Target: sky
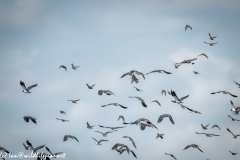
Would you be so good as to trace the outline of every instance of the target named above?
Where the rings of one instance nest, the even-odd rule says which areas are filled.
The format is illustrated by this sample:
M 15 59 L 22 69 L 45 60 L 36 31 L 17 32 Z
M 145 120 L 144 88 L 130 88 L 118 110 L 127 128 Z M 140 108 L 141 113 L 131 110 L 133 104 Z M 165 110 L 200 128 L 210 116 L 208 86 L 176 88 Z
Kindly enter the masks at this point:
M 240 83 L 239 45 L 240 11 L 240 1 L 234 0 L 220 0 L 203 1 L 183 0 L 179 1 L 173 0 L 117 0 L 113 1 L 107 0 L 99 1 L 95 0 L 65 1 L 9 0 L 0 2 L 0 72 L 1 76 L 0 91 L 0 124 L 1 128 L 0 145 L 14 154 L 21 152 L 27 154 L 31 152 L 25 150 L 22 144 L 28 139 L 35 147 L 45 144 L 53 152 L 65 152 L 65 159 L 103 159 L 108 160 L 135 159 L 132 155 L 125 152 L 121 155 L 110 149 L 117 143 L 124 143 L 135 152 L 138 160 L 151 159 L 173 159 L 163 153 L 172 153 L 179 160 L 205 159 L 216 160 L 239 159 L 239 155 L 233 156 L 228 151 L 240 153 L 240 139 L 233 139 L 231 134 L 226 130 L 227 126 L 234 134 L 240 134 L 239 122 L 233 121 L 227 115 L 240 119 L 240 115 L 234 115 L 231 111 L 230 99 L 236 106 L 240 105 L 239 97 L 235 98 L 228 95 L 220 94 L 210 95 L 211 92 L 225 90 L 240 97 L 240 89 L 233 81 Z M 191 113 L 170 101 L 174 99 L 171 95 L 162 96 L 162 89 L 170 91 L 174 90 L 179 97 L 190 95 L 183 104 L 203 114 Z M 118 119 L 118 115 L 123 115 L 126 122 L 132 122 L 140 118 L 147 118 L 160 129 L 146 128 L 143 132 L 137 125 L 125 125 Z M 120 78 L 124 73 L 135 70 L 145 73 L 160 69 L 165 70 L 173 74 L 153 73 L 145 76 L 145 81 L 141 76 L 136 75 L 140 82 L 131 84 L 131 76 Z M 105 137 L 95 131 L 105 132 L 110 130 L 97 125 L 114 127 L 121 126 L 127 126 Z M 185 64 L 176 69 L 173 64 L 188 59 L 197 58 L 195 65 Z M 26 86 L 38 84 L 29 94 L 22 92 L 22 88 L 19 83 L 22 79 Z M 166 118 L 160 123 L 156 123 L 161 114 L 171 114 L 175 123 L 174 125 Z M 23 120 L 23 116 L 34 116 L 37 120 L 37 125 L 31 122 L 27 123 Z M 182 151 L 188 144 L 198 144 L 204 153 L 192 148 Z M 98 95 L 98 90 L 111 90 L 116 96 Z M 128 109 L 113 106 L 101 107 L 103 105 L 115 102 L 125 105 Z M 80 142 L 70 139 L 63 143 L 63 135 L 75 135 Z M 138 96 L 144 99 L 148 107 L 144 108 L 138 100 L 128 96 Z M 217 134 L 221 136 L 208 138 L 204 135 L 199 135 L 194 132 Z M 92 138 L 110 140 L 97 146 Z M 136 142 L 137 150 L 133 147 L 132 143 L 122 136 L 130 136 Z M 96 126 L 92 129 L 86 128 L 86 121 Z M 214 41 L 209 40 L 208 32 L 217 37 Z M 86 83 L 96 85 L 91 91 L 87 88 Z M 81 99 L 76 105 L 66 100 Z M 164 139 L 156 139 L 157 133 L 164 134 Z M 211 47 L 203 42 L 219 42 Z M 184 31 L 187 24 L 191 26 L 193 30 Z M 208 55 L 209 59 L 202 56 L 196 57 L 203 52 Z M 64 123 L 55 119 L 62 118 L 70 121 Z M 209 124 L 208 130 L 203 130 L 201 124 L 205 125 Z M 145 92 L 137 92 L 133 87 L 141 88 Z M 59 69 L 59 65 L 65 65 L 67 70 Z M 217 123 L 222 130 L 211 127 Z M 72 63 L 78 67 L 76 71 L 71 68 Z M 158 100 L 162 104 L 150 103 L 154 100 Z M 67 115 L 61 115 L 59 110 L 64 110 Z M 195 75 L 192 71 L 198 71 L 201 75 Z M 47 152 L 44 147 L 40 152 Z

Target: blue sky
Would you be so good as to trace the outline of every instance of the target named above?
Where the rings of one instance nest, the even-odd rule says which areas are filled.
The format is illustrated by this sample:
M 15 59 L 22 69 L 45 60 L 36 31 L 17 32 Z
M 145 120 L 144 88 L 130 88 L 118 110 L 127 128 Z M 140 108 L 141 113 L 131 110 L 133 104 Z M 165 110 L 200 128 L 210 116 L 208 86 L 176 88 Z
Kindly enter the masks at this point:
M 30 153 L 23 148 L 22 143 L 29 139 L 34 146 L 45 144 L 54 152 L 66 152 L 66 159 L 135 159 L 132 155 L 123 153 L 120 157 L 116 151 L 111 151 L 111 147 L 117 142 L 126 144 L 134 151 L 139 159 L 171 159 L 165 152 L 174 154 L 176 158 L 188 160 L 198 157 L 198 159 L 238 159 L 238 155 L 233 157 L 228 151 L 239 152 L 240 144 L 238 139 L 233 139 L 226 129 L 228 127 L 233 133 L 240 134 L 239 122 L 232 122 L 228 115 L 240 120 L 240 117 L 232 114 L 230 100 L 238 107 L 240 103 L 239 99 L 223 94 L 210 95 L 211 92 L 225 90 L 239 96 L 240 91 L 233 81 L 240 83 L 239 49 L 240 23 L 240 2 L 233 0 L 192 1 L 188 0 L 176 1 L 130 0 L 106 1 L 32 1 L 28 0 L 16 1 L 9 1 L 0 1 L 0 51 L 1 55 L 0 64 L 1 81 L 0 86 L 1 121 L 0 122 L 1 129 L 0 145 L 16 154 L 21 151 Z M 160 129 L 148 128 L 142 132 L 138 126 L 128 126 L 104 137 L 94 131 L 109 131 L 96 125 L 112 126 L 125 126 L 117 119 L 119 115 L 125 116 L 126 122 L 131 122 L 143 117 L 148 119 Z M 147 75 L 145 80 L 138 76 L 140 83 L 131 85 L 129 76 L 119 80 L 121 75 L 131 70 L 135 70 L 145 73 L 158 69 L 162 69 L 174 73 L 170 75 L 156 73 Z M 161 96 L 162 89 L 175 91 L 179 97 L 189 94 L 189 98 L 184 101 L 184 105 L 201 112 L 201 115 L 190 113 L 170 101 L 174 99 L 170 95 Z M 197 57 L 200 53 L 206 53 L 210 58 L 199 57 L 194 65 L 182 65 L 179 69 L 174 69 L 174 63 Z M 37 87 L 32 89 L 32 94 L 24 94 L 19 83 L 21 79 L 27 86 L 38 83 Z M 157 125 L 158 116 L 165 113 L 171 114 L 175 122 L 173 126 L 167 118 Z M 96 93 L 100 89 L 109 89 L 117 96 L 100 96 Z M 184 147 L 193 143 L 199 144 L 204 153 L 194 149 L 182 151 Z M 129 107 L 125 110 L 111 105 L 102 109 L 101 105 L 115 102 Z M 216 40 L 217 44 L 212 47 L 203 43 L 211 41 L 207 33 L 217 36 Z M 128 98 L 128 96 L 138 96 L 143 98 L 149 107 L 145 109 L 138 100 Z M 38 124 L 24 122 L 23 116 L 36 116 Z M 212 133 L 222 135 L 219 137 L 208 138 L 203 135 L 196 135 L 195 132 L 201 132 Z M 79 144 L 74 139 L 63 143 L 63 137 L 67 134 L 75 135 L 79 140 Z M 100 146 L 95 145 L 92 137 L 100 139 L 110 140 Z M 133 138 L 137 146 L 136 150 L 129 141 L 121 136 L 129 136 Z M 70 119 L 70 123 L 62 123 L 54 118 Z M 81 99 L 77 105 L 73 104 L 67 99 Z M 92 130 L 86 129 L 86 122 L 96 126 Z M 92 91 L 87 88 L 86 84 L 97 84 Z M 81 66 L 75 71 L 71 69 L 71 63 Z M 208 130 L 204 131 L 200 124 L 210 124 Z M 67 73 L 58 67 L 63 64 L 68 67 Z M 165 134 L 164 139 L 156 139 L 157 133 Z M 219 124 L 221 131 L 211 128 L 213 124 Z M 161 103 L 162 107 L 150 102 L 156 99 Z M 184 30 L 186 24 L 190 25 L 194 30 Z M 140 88 L 145 92 L 137 92 L 132 86 Z M 61 116 L 58 110 L 64 110 L 67 114 Z M 196 75 L 192 72 L 197 70 L 202 75 Z

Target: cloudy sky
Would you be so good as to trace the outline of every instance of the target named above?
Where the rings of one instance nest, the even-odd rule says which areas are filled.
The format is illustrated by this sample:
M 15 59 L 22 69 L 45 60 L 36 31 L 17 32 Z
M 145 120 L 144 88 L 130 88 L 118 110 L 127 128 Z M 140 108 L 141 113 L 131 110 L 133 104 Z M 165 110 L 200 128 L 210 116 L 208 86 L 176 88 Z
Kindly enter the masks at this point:
M 233 81 L 240 83 L 239 45 L 240 11 L 240 1 L 234 0 L 204 0 L 200 1 L 186 0 L 158 0 L 105 0 L 63 1 L 9 0 L 0 2 L 0 72 L 1 76 L 0 91 L 1 119 L 0 124 L 1 130 L 0 145 L 15 154 L 19 152 L 30 153 L 21 145 L 28 139 L 35 147 L 45 144 L 54 152 L 66 152 L 66 159 L 117 159 L 136 159 L 130 154 L 124 153 L 120 155 L 110 148 L 116 143 L 123 143 L 128 145 L 135 153 L 140 160 L 149 159 L 173 159 L 163 153 L 173 153 L 178 160 L 207 159 L 216 160 L 239 159 L 239 155 L 233 156 L 227 151 L 240 152 L 240 139 L 233 139 L 231 134 L 226 130 L 227 126 L 235 135 L 240 133 L 239 122 L 233 122 L 227 115 L 240 119 L 239 115 L 232 115 L 230 99 L 236 106 L 240 105 L 239 99 L 223 94 L 210 95 L 211 92 L 225 90 L 240 97 L 240 91 Z M 96 125 L 113 126 L 124 126 L 121 121 L 117 121 L 119 115 L 125 116 L 126 122 L 132 122 L 140 118 L 147 118 L 160 129 L 147 128 L 143 131 L 136 125 L 130 125 L 105 137 L 93 131 L 110 131 Z M 175 91 L 179 97 L 189 94 L 189 98 L 184 101 L 184 105 L 201 112 L 201 115 L 192 113 L 171 102 L 172 96 L 161 96 L 162 89 Z M 139 75 L 139 84 L 130 84 L 131 78 L 127 76 L 121 79 L 121 75 L 131 70 L 135 70 L 145 73 L 158 69 L 162 69 L 173 73 L 171 75 L 154 73 L 147 75 L 145 80 Z M 174 63 L 197 57 L 200 53 L 206 53 L 210 58 L 198 57 L 194 65 L 186 64 L 175 70 Z M 19 83 L 21 79 L 28 86 L 38 83 L 37 87 L 32 89 L 32 94 L 24 94 Z M 166 113 L 172 115 L 176 125 L 172 125 L 168 119 L 164 119 L 161 123 L 156 123 L 159 116 Z M 101 105 L 117 102 L 129 108 L 125 110 L 119 107 L 109 106 L 102 109 Z M 98 89 L 111 90 L 116 96 L 97 95 Z M 27 123 L 23 120 L 23 116 L 32 116 L 37 118 L 37 126 L 31 122 Z M 192 148 L 183 151 L 184 147 L 193 143 L 198 144 L 204 153 Z M 212 47 L 203 42 L 212 42 L 209 38 L 208 33 L 218 37 L 213 41 L 219 43 Z M 127 96 L 138 96 L 144 99 L 148 107 L 144 108 L 137 99 L 131 99 Z M 78 139 L 79 143 L 74 140 L 62 141 L 65 134 L 75 135 Z M 221 136 L 209 138 L 203 135 L 198 135 L 194 132 L 214 133 Z M 95 145 L 92 138 L 110 140 L 99 146 Z M 121 136 L 129 136 L 133 138 L 137 146 L 136 150 L 129 141 Z M 86 84 L 97 84 L 92 91 L 87 88 Z M 65 123 L 55 120 L 61 117 L 71 121 Z M 68 99 L 81 99 L 77 104 L 70 103 Z M 86 122 L 96 126 L 91 130 L 86 128 Z M 208 130 L 202 130 L 201 123 L 205 125 L 210 124 Z M 163 139 L 156 139 L 157 133 L 165 134 Z M 71 68 L 72 63 L 80 66 L 76 71 Z M 186 23 L 191 26 L 193 30 L 184 30 Z M 67 73 L 64 69 L 59 69 L 60 64 L 68 67 Z M 132 86 L 140 88 L 145 92 L 137 92 Z M 151 101 L 156 99 L 161 103 L 161 107 Z M 218 124 L 221 130 L 215 128 L 211 129 L 214 124 Z M 67 114 L 62 116 L 58 110 L 64 110 Z M 195 75 L 192 71 L 198 71 L 202 75 Z M 39 151 L 47 152 L 45 148 Z

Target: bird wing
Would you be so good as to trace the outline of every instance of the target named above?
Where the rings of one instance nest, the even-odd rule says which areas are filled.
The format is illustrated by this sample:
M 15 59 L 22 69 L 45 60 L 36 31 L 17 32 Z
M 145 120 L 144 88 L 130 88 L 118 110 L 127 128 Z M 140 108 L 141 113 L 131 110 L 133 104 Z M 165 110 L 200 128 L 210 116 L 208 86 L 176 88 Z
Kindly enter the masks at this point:
M 86 84 L 90 89 L 90 87 L 86 82 Z
M 223 92 L 224 91 L 220 91 L 216 92 L 212 92 L 211 94 L 214 94 Z
M 229 94 L 233 97 L 239 97 L 235 95 L 234 95 L 229 92 L 227 93 Z
M 0 147 L 0 151 L 1 150 L 7 153 L 11 153 L 9 151 L 2 147 Z
M 105 134 L 99 131 L 94 131 L 102 134 Z
M 140 125 L 141 130 L 144 130 L 146 128 L 146 124 L 142 123 Z
M 98 93 L 98 95 L 102 95 L 103 91 L 104 90 L 99 90 Z
M 37 124 L 36 120 L 35 119 L 31 119 L 32 122 L 36 124 Z
M 143 73 L 136 71 L 134 72 L 138 75 L 142 75 L 142 76 L 144 79 L 145 81 L 145 77 Z
M 132 155 L 137 159 L 137 158 L 136 154 L 132 151 L 131 150 Z
M 110 141 L 108 140 L 100 140 L 99 143 L 101 143 L 103 141 Z
M 98 126 L 103 128 L 107 128 L 107 127 L 99 125 Z
M 201 152 L 203 152 L 198 146 L 197 147 Z
M 112 102 L 111 104 L 103 105 L 100 107 L 106 107 L 104 106 L 112 105 Z
M 125 120 L 124 116 L 120 115 L 118 118 L 118 120 L 122 118 L 123 121 L 125 121 Z
M 187 107 L 186 107 L 189 111 L 193 112 L 193 110 Z
M 129 108 L 128 107 L 122 106 L 120 103 L 119 106 L 125 109 Z
M 135 144 L 135 143 L 131 137 L 129 137 L 129 139 L 132 143 L 135 148 L 137 149 L 136 145 Z
M 169 74 L 173 74 L 170 72 L 168 72 L 164 70 L 162 70 L 164 73 Z
M 155 102 L 160 106 L 162 105 L 156 100 L 155 100 L 151 102 Z
M 98 142 L 95 138 L 91 137 L 97 142 Z
M 34 87 L 35 87 L 39 84 L 35 84 L 30 86 L 25 90 L 29 91 Z
M 189 95 L 187 95 L 181 98 L 180 97 L 180 101 L 181 101 L 189 97 Z
M 166 96 L 166 91 L 164 90 L 162 90 L 162 96 L 164 92 L 165 96 Z
M 24 90 L 27 90 L 24 82 L 20 81 L 20 84 Z
M 235 81 L 234 80 L 235 84 L 240 85 L 240 84 Z
M 158 123 L 160 123 L 163 119 L 164 118 L 168 116 L 165 114 L 164 114 L 160 116 L 157 122 Z
M 146 108 L 147 108 L 147 106 L 144 101 L 141 101 L 142 105 Z
M 50 151 L 50 149 L 48 147 L 45 147 L 48 152 L 53 156 L 55 155 Z
M 127 75 L 132 75 L 130 74 L 132 73 L 128 72 L 124 74 L 119 78 L 122 78 L 126 76 Z
M 74 135 L 73 137 L 78 143 L 79 141 L 78 140 Z
M 28 116 L 24 116 L 23 119 L 26 121 L 24 122 L 29 122 L 29 117 Z
M 88 122 L 87 121 L 87 126 L 90 127 L 91 127 Z
M 185 150 L 192 146 L 193 145 L 189 145 L 187 146 L 182 150 Z
M 91 88 L 95 86 L 97 84 L 95 84 L 91 86 Z
M 180 101 L 175 92 L 171 90 L 171 94 L 176 101 Z
M 70 135 L 65 135 L 63 139 L 63 141 L 67 141 L 67 140 L 69 136 Z
M 169 115 L 169 120 L 170 120 L 173 125 L 174 123 L 174 122 L 171 115 L 170 117 Z
M 234 136 L 235 136 L 231 131 L 227 128 L 228 131 Z
M 144 75 L 147 75 L 151 73 L 157 72 L 157 70 L 156 70 L 149 72 Z
M 232 103 L 232 99 L 230 102 L 233 107 L 235 108 L 235 106 L 233 102 Z

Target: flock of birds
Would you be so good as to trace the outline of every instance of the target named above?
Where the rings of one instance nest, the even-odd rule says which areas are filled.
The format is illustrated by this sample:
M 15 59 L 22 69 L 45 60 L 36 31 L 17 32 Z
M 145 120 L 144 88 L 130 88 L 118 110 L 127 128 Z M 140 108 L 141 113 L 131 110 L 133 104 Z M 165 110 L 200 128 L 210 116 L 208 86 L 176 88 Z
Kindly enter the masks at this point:
M 34 148 L 32 144 L 29 140 L 26 140 L 26 144 L 23 143 L 24 148 L 34 153 L 38 153 L 39 154 L 37 160 L 56 158 L 64 152 L 51 153 L 51 151 L 45 144 Z M 136 84 L 139 83 L 139 79 L 136 77 L 140 75 L 145 81 L 145 75 L 148 75 L 152 73 L 160 73 L 171 74 L 173 73 L 163 70 L 154 70 L 145 74 L 136 70 L 132 70 L 124 74 L 119 78 L 123 78 L 127 76 L 131 76 L 131 84 L 135 82 Z M 143 132 L 147 127 L 158 129 L 152 122 L 145 118 L 140 118 L 132 122 L 125 122 L 124 116 L 120 115 L 118 118 L 118 120 L 122 119 L 124 125 L 138 125 Z M 167 94 L 171 95 L 175 99 L 171 102 L 178 104 L 181 108 L 186 109 L 194 113 L 201 114 L 200 112 L 183 105 L 183 100 L 187 99 L 190 96 L 188 95 L 178 98 L 176 92 L 172 90 L 170 91 L 162 90 L 162 95 L 167 95 Z M 133 150 L 125 144 L 121 143 L 116 143 L 111 149 L 121 154 L 126 151 L 129 155 L 130 152 L 136 159 L 138 157 Z M 127 126 L 113 127 L 108 127 L 101 125 L 97 125 L 101 128 L 106 128 L 112 131 L 105 132 L 97 131 L 94 132 L 102 134 L 103 137 L 107 137 L 108 134 L 113 133 L 119 129 L 125 128 Z M 178 69 L 181 65 L 186 64 L 190 64 L 194 65 L 193 61 L 197 60 L 197 57 L 192 59 L 184 60 L 178 63 L 174 63 L 175 68 Z M 157 120 L 157 123 L 161 123 L 167 117 L 174 126 L 173 117 L 169 114 L 161 114 Z M 33 88 L 39 86 L 36 84 L 26 87 L 24 82 L 20 80 L 20 84 L 22 87 L 24 93 L 32 93 L 29 91 Z M 97 95 L 101 96 L 104 94 L 110 96 L 115 95 L 112 91 L 108 90 L 99 90 Z M 238 115 L 240 111 L 240 106 L 236 108 L 234 104 L 231 100 L 230 102 L 232 106 L 231 112 L 232 111 L 234 115 Z M 199 149 L 198 150 L 203 153 L 203 151 L 198 144 L 191 144 L 182 149 L 185 150 L 191 148 Z M 129 98 L 135 98 L 140 102 L 143 107 L 147 108 L 147 104 L 145 102 L 141 97 L 133 96 L 129 96 Z M 29 122 L 30 120 L 34 123 L 37 124 L 36 118 L 31 116 L 24 116 L 23 118 L 25 122 Z M 113 106 L 117 106 L 125 109 L 129 108 L 118 103 L 109 103 L 100 107 Z M 73 139 L 79 142 L 76 136 L 70 135 L 66 135 L 63 137 L 63 141 L 67 141 L 69 139 Z M 130 141 L 135 149 L 138 149 L 132 137 L 126 136 L 121 137 L 125 138 Z M 212 92 L 211 94 L 215 94 L 219 93 L 228 94 L 235 98 L 239 97 L 226 91 L 220 91 L 216 92 Z M 98 146 L 103 142 L 107 142 L 109 140 L 102 139 L 98 140 L 93 137 L 92 138 Z M 197 134 L 203 134 L 208 137 L 221 136 L 216 134 L 206 133 L 202 133 L 194 132 Z M 237 139 L 240 134 L 235 134 L 227 127 L 227 131 L 231 134 L 233 138 Z M 37 152 L 37 151 L 45 147 L 49 154 L 41 152 L 41 154 Z M 161 138 L 159 139 L 164 139 L 164 134 L 157 133 L 156 139 Z M 90 125 L 87 121 L 86 123 L 88 129 L 93 129 L 96 125 Z M 11 152 L 0 146 L 0 150 L 6 153 L 10 154 Z M 209 124 L 205 125 L 201 124 L 203 130 L 208 130 Z M 96 84 L 90 85 L 86 83 L 88 89 L 93 89 Z M 74 100 L 66 100 L 71 102 L 77 104 L 80 99 Z M 191 25 L 185 25 L 185 31 L 188 29 L 192 29 Z M 160 101 L 156 100 L 151 101 L 157 104 L 157 105 L 161 106 Z M 214 40 L 217 36 L 213 36 L 209 33 L 210 40 Z M 170 156 L 176 160 L 178 159 L 172 154 L 166 153 L 165 154 Z M 228 117 L 233 121 L 240 121 L 232 117 L 229 114 Z M 62 65 L 58 68 L 63 68 L 66 72 L 68 67 Z M 79 66 L 75 66 L 71 64 L 73 70 L 77 70 Z M 134 86 L 133 86 L 139 93 L 144 91 Z M 62 119 L 56 118 L 58 120 L 65 122 L 69 122 L 69 120 Z M 213 128 L 217 128 L 221 130 L 219 126 L 216 124 L 211 127 Z M 213 43 L 209 43 L 203 42 L 212 46 L 213 46 L 219 42 Z M 203 56 L 207 58 L 209 57 L 204 53 L 197 56 Z M 66 114 L 64 110 L 60 110 L 60 114 Z M 237 155 L 238 153 L 233 152 L 229 151 L 232 155 Z M 236 85 L 240 88 L 240 84 L 234 81 Z M 193 71 L 194 74 L 200 74 L 199 72 Z M 5 157 L 0 157 L 3 159 Z

